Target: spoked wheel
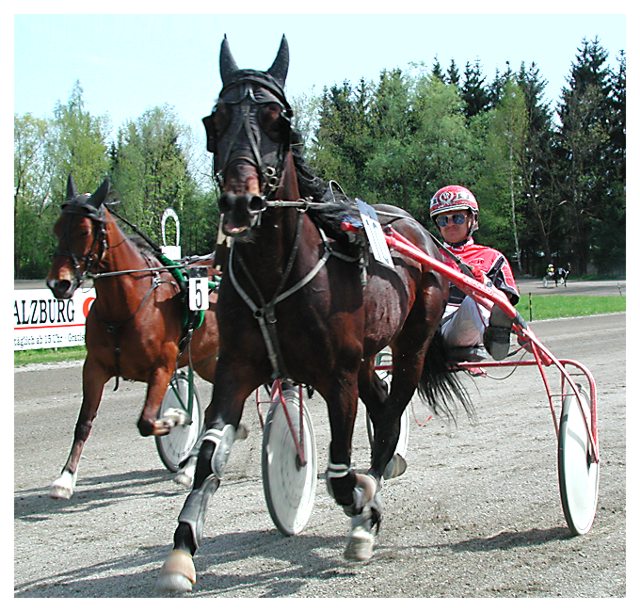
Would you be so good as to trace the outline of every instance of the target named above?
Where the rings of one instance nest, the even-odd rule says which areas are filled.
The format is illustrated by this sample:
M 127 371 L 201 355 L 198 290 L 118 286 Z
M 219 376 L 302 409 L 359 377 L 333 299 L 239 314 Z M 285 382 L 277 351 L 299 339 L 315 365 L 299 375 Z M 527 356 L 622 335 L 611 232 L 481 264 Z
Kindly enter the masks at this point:
M 263 434 L 262 457 L 262 475 L 264 492 L 269 512 L 274 523 L 281 533 L 288 536 L 300 533 L 308 523 L 314 505 L 317 482 L 317 456 L 315 438 L 312 421 L 303 400 L 301 412 L 299 391 L 297 387 L 282 389 L 286 412 L 280 400 L 275 400 L 271 405 L 267 414 Z M 294 440 L 300 440 L 300 425 L 301 421 L 303 433 L 301 445 L 304 450 L 305 463 L 301 462 Z
M 204 425 L 204 413 L 195 384 L 192 385 L 192 406 L 191 415 L 188 414 L 189 388 L 189 377 L 183 370 L 174 374 L 158 412 L 158 419 L 167 418 L 177 414 L 185 418 L 186 423 L 177 425 L 166 436 L 157 436 L 155 440 L 158 453 L 165 467 L 172 472 L 177 472 L 180 464 L 189 454 L 196 443 Z
M 589 438 L 580 403 L 575 395 L 571 394 L 564 397 L 559 430 L 558 457 L 559 485 L 563 511 L 570 530 L 573 535 L 584 535 L 590 530 L 595 516 L 599 485 L 599 463 L 594 462 L 589 447 Z M 587 410 L 586 423 L 591 424 L 589 395 L 581 387 L 579 391 Z

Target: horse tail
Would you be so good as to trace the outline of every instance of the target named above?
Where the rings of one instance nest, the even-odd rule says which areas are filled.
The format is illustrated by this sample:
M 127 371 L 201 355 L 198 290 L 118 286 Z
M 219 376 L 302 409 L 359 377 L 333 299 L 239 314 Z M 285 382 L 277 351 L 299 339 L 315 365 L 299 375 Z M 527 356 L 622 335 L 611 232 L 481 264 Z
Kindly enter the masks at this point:
M 472 403 L 467 391 L 455 372 L 449 368 L 446 355 L 446 350 L 443 337 L 439 329 L 432 340 L 428 348 L 420 380 L 418 386 L 418 393 L 421 399 L 427 403 L 436 416 L 443 413 L 455 422 L 455 414 L 451 407 L 459 403 L 471 419 L 475 420 L 475 414 Z

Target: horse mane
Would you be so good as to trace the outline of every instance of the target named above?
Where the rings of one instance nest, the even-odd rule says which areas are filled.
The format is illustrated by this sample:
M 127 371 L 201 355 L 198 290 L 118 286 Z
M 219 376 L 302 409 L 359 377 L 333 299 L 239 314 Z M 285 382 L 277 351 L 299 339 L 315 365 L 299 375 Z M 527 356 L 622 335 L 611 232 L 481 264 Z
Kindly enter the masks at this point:
M 126 235 L 126 237 L 142 254 L 158 259 L 158 254 L 157 250 L 148 243 L 142 236 L 135 234 L 131 235 Z

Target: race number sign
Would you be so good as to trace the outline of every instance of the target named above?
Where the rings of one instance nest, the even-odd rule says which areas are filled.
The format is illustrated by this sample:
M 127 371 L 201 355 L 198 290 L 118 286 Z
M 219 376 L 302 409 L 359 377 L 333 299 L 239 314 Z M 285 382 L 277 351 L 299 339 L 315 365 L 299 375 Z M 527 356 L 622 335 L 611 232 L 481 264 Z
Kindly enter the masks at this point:
M 209 309 L 208 288 L 208 276 L 206 267 L 195 267 L 188 270 L 189 280 L 189 307 L 191 311 L 205 311 Z
M 382 264 L 392 268 L 394 267 L 391 255 L 375 210 L 365 202 L 356 198 L 355 202 L 360 212 L 365 231 L 374 259 Z

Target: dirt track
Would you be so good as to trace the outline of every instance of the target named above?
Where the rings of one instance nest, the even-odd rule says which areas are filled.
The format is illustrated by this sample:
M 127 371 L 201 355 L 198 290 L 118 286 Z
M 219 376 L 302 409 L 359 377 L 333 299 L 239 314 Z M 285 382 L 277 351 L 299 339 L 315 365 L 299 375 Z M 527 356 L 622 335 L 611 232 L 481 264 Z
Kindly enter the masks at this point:
M 598 381 L 602 462 L 599 505 L 595 523 L 589 535 L 571 538 L 563 516 L 557 484 L 555 435 L 540 377 L 532 368 L 522 368 L 505 380 L 468 380 L 478 414 L 475 426 L 460 413 L 455 436 L 446 423 L 435 419 L 425 423 L 427 408 L 415 402 L 407 474 L 384 485 L 383 496 L 385 514 L 374 558 L 366 565 L 352 565 L 341 558 L 349 523 L 319 481 L 316 502 L 310 523 L 301 535 L 285 539 L 276 531 L 266 509 L 260 474 L 260 433 L 254 406 L 248 404 L 244 420 L 251 430 L 248 440 L 235 444 L 224 482 L 209 505 L 204 542 L 195 559 L 198 582 L 191 597 L 622 597 L 626 596 L 625 315 L 610 315 L 535 324 L 536 333 L 558 357 L 572 357 L 587 365 Z M 139 383 L 122 383 L 117 393 L 109 383 L 94 431 L 83 456 L 76 495 L 68 502 L 48 499 L 47 490 L 67 457 L 80 400 L 80 367 L 76 364 L 50 370 L 15 370 L 15 462 L 14 579 L 15 597 L 151 597 L 158 571 L 170 549 L 174 527 L 186 493 L 171 482 L 156 453 L 153 440 L 139 438 L 135 425 L 145 388 Z M 323 402 L 316 396 L 310 403 L 318 446 L 319 473 L 325 472 L 328 432 Z M 359 414 L 354 450 L 356 468 L 367 468 L 368 445 L 363 416 Z M 200 384 L 203 401 L 210 395 Z M 506 376 L 499 369 L 491 376 Z

